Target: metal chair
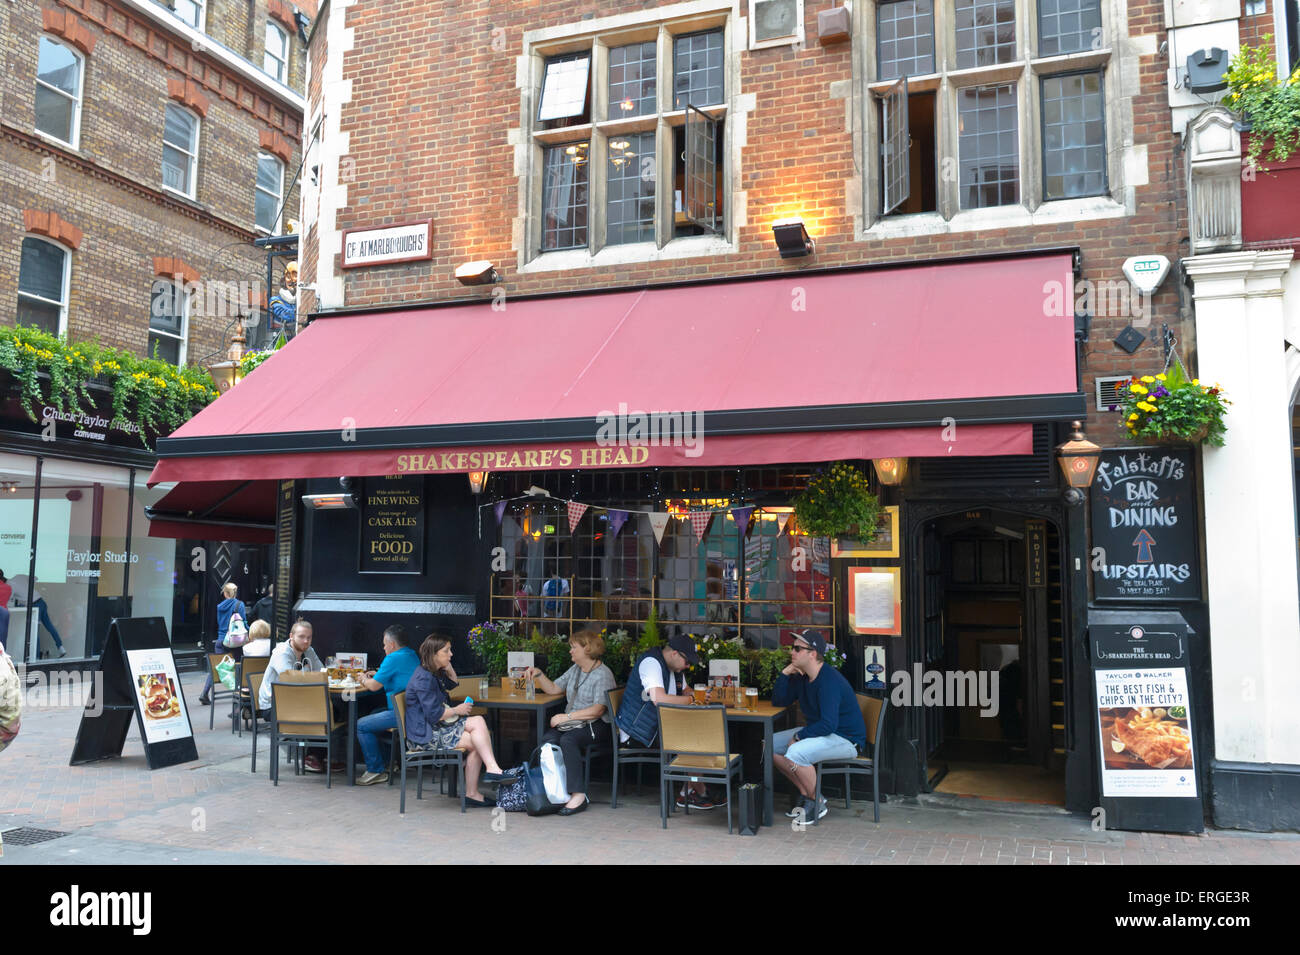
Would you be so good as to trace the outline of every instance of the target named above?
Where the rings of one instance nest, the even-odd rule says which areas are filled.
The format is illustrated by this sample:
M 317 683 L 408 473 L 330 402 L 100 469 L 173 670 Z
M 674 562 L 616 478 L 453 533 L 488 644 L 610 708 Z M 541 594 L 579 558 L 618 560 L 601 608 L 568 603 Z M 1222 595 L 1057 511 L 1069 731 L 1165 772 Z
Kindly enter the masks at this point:
M 346 729 L 346 721 L 335 719 L 330 703 L 327 673 L 321 671 L 285 671 L 272 684 L 272 717 L 271 776 L 274 784 L 278 785 L 279 749 L 281 742 L 297 742 L 300 746 L 308 742 L 325 743 L 327 788 L 332 786 L 332 767 L 333 737 Z
M 237 686 L 240 690 L 240 699 L 232 705 L 232 733 L 238 726 L 238 735 L 242 740 L 243 720 L 240 715 L 240 710 L 246 703 L 252 710 L 254 724 L 257 718 L 256 695 L 250 698 L 247 693 L 247 679 L 254 674 L 263 674 L 269 666 L 270 658 L 266 657 L 245 657 L 236 665 Z
M 646 748 L 628 743 L 621 743 L 619 737 L 619 729 L 616 722 L 611 728 L 612 777 L 611 784 L 611 808 L 617 808 L 617 801 L 620 771 L 620 767 L 625 764 L 636 765 L 638 769 L 638 794 L 640 781 L 640 766 L 645 765 L 659 766 L 660 760 L 660 751 L 656 748 Z M 617 687 L 607 692 L 607 704 L 611 715 L 616 717 L 625 691 L 625 687 Z
M 210 730 L 214 729 L 215 723 L 215 713 L 220 702 L 228 700 L 234 702 L 239 696 L 237 681 L 235 689 L 227 689 L 220 679 L 217 673 L 217 665 L 230 653 L 206 653 L 210 673 L 213 683 L 210 693 L 211 706 L 210 715 Z
M 394 694 L 394 708 L 396 713 L 397 737 L 401 754 L 401 791 L 399 812 L 405 814 L 405 805 L 408 767 L 415 768 L 417 783 L 417 799 L 421 799 L 424 771 L 425 767 L 452 767 L 456 768 L 461 812 L 466 813 L 464 766 L 465 751 L 459 749 L 421 750 L 408 750 L 405 726 L 407 708 L 406 703 L 406 691 Z
M 856 695 L 863 718 L 872 755 L 868 757 L 860 755 L 854 758 L 825 760 L 816 764 L 815 805 L 820 806 L 822 774 L 844 775 L 845 809 L 850 808 L 851 788 L 851 776 L 871 776 L 873 788 L 874 821 L 879 824 L 879 778 L 877 770 L 884 733 L 885 719 L 889 704 L 888 697 L 874 697 L 861 694 Z M 814 817 L 813 824 L 817 824 L 819 820 Z
M 731 791 L 732 778 L 737 777 L 737 786 L 743 779 L 743 757 L 730 752 L 725 705 L 701 706 L 662 704 L 657 707 L 659 724 L 661 781 L 660 786 L 661 818 L 663 828 L 667 828 L 671 783 L 710 780 L 723 783 L 725 788 L 729 834 L 733 833 Z
M 260 716 L 259 715 L 258 701 L 261 687 L 265 676 L 265 671 L 245 674 L 244 687 L 251 702 L 253 717 L 251 722 L 252 742 L 252 750 L 250 771 L 256 773 L 257 740 Z M 268 721 L 265 728 L 269 731 L 271 725 Z M 240 734 L 242 739 L 242 726 Z

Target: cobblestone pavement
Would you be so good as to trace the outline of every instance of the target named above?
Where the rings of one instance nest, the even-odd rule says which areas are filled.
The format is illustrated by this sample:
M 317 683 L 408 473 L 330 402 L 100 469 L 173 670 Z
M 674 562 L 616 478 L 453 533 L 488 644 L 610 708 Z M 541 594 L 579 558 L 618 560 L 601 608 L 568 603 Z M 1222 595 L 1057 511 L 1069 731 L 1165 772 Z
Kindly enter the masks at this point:
M 257 776 L 249 772 L 250 737 L 234 737 L 218 718 L 216 730 L 207 729 L 207 708 L 192 709 L 200 761 L 149 772 L 134 723 L 122 758 L 73 768 L 67 765 L 81 713 L 78 709 L 29 707 L 18 739 L 0 757 L 0 831 L 24 826 L 69 833 L 33 846 L 6 845 L 0 864 L 116 863 L 397 862 L 477 863 L 530 860 L 575 863 L 642 862 L 664 857 L 677 863 L 1036 864 L 1167 863 L 1214 864 L 1300 863 L 1300 836 L 1214 832 L 1192 836 L 1092 831 L 1088 817 L 1060 812 L 1018 813 L 894 802 L 881 806 L 881 824 L 872 823 L 870 804 L 857 803 L 847 811 L 835 805 L 820 826 L 797 831 L 781 816 L 756 838 L 728 837 L 724 811 L 671 817 L 667 833 L 660 828 L 657 802 L 650 788 L 610 809 L 606 784 L 594 781 L 594 805 L 581 816 L 535 818 L 473 809 L 462 816 L 456 802 L 426 790 L 422 801 L 409 790 L 406 815 L 399 815 L 397 786 L 348 787 L 340 775 L 328 791 L 323 776 L 282 774 L 278 788 L 266 776 L 267 742 L 260 739 Z M 196 701 L 202 677 L 184 674 L 187 700 Z M 777 794 L 778 814 L 787 803 Z

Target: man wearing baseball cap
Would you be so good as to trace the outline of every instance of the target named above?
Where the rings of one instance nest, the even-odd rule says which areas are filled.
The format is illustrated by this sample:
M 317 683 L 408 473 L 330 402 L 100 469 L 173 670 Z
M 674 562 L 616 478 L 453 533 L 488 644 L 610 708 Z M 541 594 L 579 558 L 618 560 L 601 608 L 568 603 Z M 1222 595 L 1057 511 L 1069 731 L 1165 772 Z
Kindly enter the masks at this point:
M 866 729 L 856 695 L 845 677 L 834 667 L 825 665 L 826 639 L 818 630 L 796 632 L 791 647 L 791 662 L 778 677 L 773 690 L 772 701 L 775 706 L 787 706 L 797 701 L 808 723 L 796 729 L 777 733 L 773 740 L 774 764 L 798 789 L 803 799 L 787 815 L 795 818 L 801 811 L 805 820 L 820 819 L 828 813 L 826 799 L 815 804 L 816 778 L 815 764 L 823 760 L 853 758 L 866 740 Z
M 648 748 L 656 744 L 658 732 L 657 706 L 664 703 L 689 706 L 693 701 L 684 673 L 690 667 L 699 663 L 699 658 L 693 639 L 686 635 L 678 634 L 671 637 L 665 646 L 648 650 L 637 659 L 629 674 L 626 687 L 615 720 L 620 732 L 620 743 L 625 744 L 632 742 Z M 707 798 L 705 785 L 699 781 L 684 787 L 677 803 L 680 808 L 713 809 L 715 804 Z

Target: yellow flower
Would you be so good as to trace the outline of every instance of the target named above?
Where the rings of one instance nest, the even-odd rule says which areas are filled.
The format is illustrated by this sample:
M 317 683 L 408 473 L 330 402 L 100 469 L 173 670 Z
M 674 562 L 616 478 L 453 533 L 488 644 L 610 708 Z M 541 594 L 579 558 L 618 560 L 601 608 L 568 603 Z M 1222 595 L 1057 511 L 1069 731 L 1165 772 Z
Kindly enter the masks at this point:
M 1162 373 L 1155 376 L 1156 380 L 1164 382 L 1163 381 L 1167 380 L 1167 375 Z
M 1128 419 L 1130 422 L 1139 419 L 1140 416 L 1135 412 L 1130 415 Z
M 1156 379 L 1152 376 L 1149 375 L 1141 377 L 1141 381 L 1148 384 L 1153 383 Z
M 1199 379 L 1193 379 L 1191 383 L 1193 385 L 1199 385 Z

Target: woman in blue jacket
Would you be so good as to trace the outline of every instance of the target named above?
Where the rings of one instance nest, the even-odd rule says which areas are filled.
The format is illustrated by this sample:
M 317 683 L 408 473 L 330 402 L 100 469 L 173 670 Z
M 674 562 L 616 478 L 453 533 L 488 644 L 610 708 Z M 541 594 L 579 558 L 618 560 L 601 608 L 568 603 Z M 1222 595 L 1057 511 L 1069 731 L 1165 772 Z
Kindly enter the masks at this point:
M 214 643 L 214 653 L 230 652 L 237 661 L 241 655 L 239 649 L 231 649 L 224 646 L 233 616 L 238 614 L 246 629 L 248 616 L 247 608 L 237 597 L 237 585 L 228 581 L 222 588 L 223 599 L 217 606 L 217 637 Z M 210 668 L 199 702 L 203 705 L 211 705 L 210 693 L 213 685 Z
M 458 749 L 465 751 L 465 795 L 467 805 L 482 807 L 494 805 L 492 801 L 485 799 L 478 788 L 479 773 L 485 766 L 488 770 L 483 779 L 497 782 L 515 777 L 516 771 L 503 771 L 494 756 L 489 731 L 483 717 L 470 715 L 472 707 L 468 700 L 453 706 L 448 692 L 458 686 L 455 671 L 451 665 L 451 640 L 441 635 L 430 635 L 421 644 L 419 652 L 421 665 L 415 669 L 406 686 L 406 728 L 408 747 L 433 750 Z

